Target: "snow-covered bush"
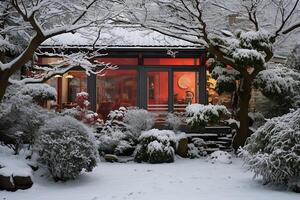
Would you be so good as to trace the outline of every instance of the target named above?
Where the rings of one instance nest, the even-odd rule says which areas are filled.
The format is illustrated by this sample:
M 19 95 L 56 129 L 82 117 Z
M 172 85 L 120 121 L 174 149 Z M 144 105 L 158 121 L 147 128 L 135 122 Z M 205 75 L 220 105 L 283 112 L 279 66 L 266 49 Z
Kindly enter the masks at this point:
M 105 153 L 121 155 L 131 155 L 135 149 L 140 135 L 142 131 L 148 130 L 153 126 L 154 122 L 154 115 L 145 110 L 133 109 L 128 109 L 121 107 L 117 110 L 111 111 L 108 116 L 108 118 L 104 124 L 100 127 L 98 129 L 96 136 L 98 143 L 99 151 Z
M 212 77 L 217 80 L 216 88 L 215 88 L 218 93 L 221 94 L 224 92 L 234 92 L 236 89 L 236 80 L 239 80 L 240 73 L 234 69 L 230 68 L 229 68 L 225 65 L 219 62 L 213 62 L 213 64 L 209 67 L 213 68 L 212 73 Z
M 188 157 L 192 159 L 197 158 L 201 158 L 199 157 L 206 156 L 207 154 L 207 150 L 206 152 L 207 146 L 207 144 L 203 139 L 199 138 L 193 138 L 191 143 L 188 144 Z
M 127 154 L 132 154 L 134 150 L 134 148 L 132 151 L 131 145 L 132 147 L 134 143 L 131 138 L 131 134 L 128 130 L 126 125 L 123 121 L 126 111 L 127 113 L 127 108 L 121 107 L 117 110 L 114 110 L 110 112 L 107 119 L 105 123 L 98 127 L 96 135 L 96 137 L 98 145 L 98 149 L 101 154 L 115 154 L 122 155 L 126 153 Z M 125 147 L 130 147 L 130 149 L 125 149 Z
M 270 182 L 279 183 L 286 183 L 292 178 L 300 176 L 300 109 L 282 116 L 270 119 L 249 138 L 246 143 L 240 154 L 244 159 L 250 170 L 254 172 L 256 176 L 261 175 L 266 183 Z
M 98 149 L 101 154 L 110 154 L 123 155 L 130 156 L 133 152 L 135 148 L 136 144 L 131 138 L 131 134 L 127 131 L 123 132 L 119 130 L 113 130 L 115 131 L 103 132 L 96 134 L 96 136 L 98 144 Z
M 28 84 L 24 85 L 20 91 L 21 94 L 31 96 L 34 100 L 38 102 L 48 100 L 55 100 L 57 94 L 56 89 L 47 84 L 39 83 L 41 84 Z
M 279 64 L 274 65 L 269 65 L 267 69 L 260 72 L 255 80 L 254 85 L 267 97 L 278 104 L 272 111 L 279 114 L 284 114 L 288 112 L 290 108 L 296 108 L 300 107 L 300 72 L 283 66 Z
M 77 93 L 75 101 L 76 105 L 77 104 L 76 108 L 66 109 L 64 110 L 62 114 L 71 116 L 78 120 L 79 120 L 88 125 L 91 126 L 95 125 L 102 122 L 99 118 L 98 114 L 90 110 L 90 103 L 88 100 L 88 93 L 84 92 L 79 92 L 81 93 Z
M 181 125 L 182 125 L 184 121 L 184 117 L 180 115 L 182 114 L 180 113 L 168 113 L 166 121 L 168 123 L 169 127 L 173 129 L 175 131 L 177 131 Z
M 84 168 L 87 171 L 91 171 L 96 165 L 98 157 L 98 153 L 91 130 L 82 123 L 71 117 L 67 116 L 59 116 L 49 120 L 39 129 L 39 133 L 35 143 L 37 149 L 40 155 L 38 162 L 47 167 L 55 181 L 66 181 L 70 179 L 75 179 Z
M 17 154 L 19 149 L 22 143 L 27 143 L 32 144 L 34 137 L 40 126 L 44 124 L 44 121 L 56 115 L 54 112 L 48 110 L 41 107 L 35 103 L 35 99 L 36 95 L 40 97 L 46 98 L 47 91 L 43 92 L 41 88 L 50 88 L 42 86 L 40 88 L 37 83 L 34 87 L 28 86 L 16 85 L 12 85 L 8 87 L 6 94 L 3 100 L 0 104 L 0 140 L 14 148 Z M 23 91 L 31 91 L 29 95 L 28 93 Z M 33 90 L 37 89 L 38 91 Z M 45 93 L 45 95 L 41 94 Z
M 228 118 L 229 118 L 230 114 L 230 113 L 225 106 L 221 105 L 212 105 L 192 104 L 187 106 L 186 111 L 186 120 L 187 124 L 193 128 L 198 128 L 203 127 L 209 124 L 215 124 L 219 122 Z
M 290 68 L 300 71 L 300 45 L 298 44 L 292 51 L 289 55 L 287 59 L 287 61 L 285 66 L 289 68 Z
M 148 130 L 152 128 L 155 122 L 155 117 L 156 115 L 147 111 L 148 110 L 140 109 L 128 109 L 124 116 L 124 122 L 128 128 L 128 130 L 132 133 L 135 138 L 138 138 L 140 135 L 142 131 L 144 131 Z
M 138 162 L 161 163 L 170 162 L 174 162 L 175 151 L 177 143 L 177 138 L 174 132 L 169 130 L 165 130 L 151 129 L 152 130 L 142 132 L 141 136 L 139 138 L 140 143 L 137 147 L 135 154 L 135 161 Z

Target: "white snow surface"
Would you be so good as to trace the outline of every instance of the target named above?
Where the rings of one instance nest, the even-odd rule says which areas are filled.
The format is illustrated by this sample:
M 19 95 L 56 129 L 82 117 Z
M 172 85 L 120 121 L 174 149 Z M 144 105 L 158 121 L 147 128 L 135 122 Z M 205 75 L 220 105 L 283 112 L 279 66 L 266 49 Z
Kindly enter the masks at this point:
M 299 194 L 268 186 L 263 186 L 260 181 L 252 179 L 253 174 L 249 172 L 245 171 L 240 160 L 234 157 L 232 165 L 218 163 L 212 164 L 202 159 L 177 159 L 175 163 L 165 164 L 151 164 L 123 163 L 102 163 L 90 173 L 84 173 L 77 180 L 64 183 L 51 181 L 44 177 L 35 176 L 35 182 L 32 188 L 15 192 L 0 191 L 0 199 L 13 200 L 99 200 L 180 200 L 184 199 L 191 200 L 274 200 L 294 200 L 299 199 Z
M 0 175 L 7 176 L 12 176 L 10 175 L 17 176 L 31 176 L 32 174 L 32 170 L 27 163 L 28 163 L 28 161 L 24 159 L 24 155 L 13 155 L 13 151 L 12 150 L 7 148 L 0 145 Z M 1 198 L 1 191 L 0 193 L 0 200 Z

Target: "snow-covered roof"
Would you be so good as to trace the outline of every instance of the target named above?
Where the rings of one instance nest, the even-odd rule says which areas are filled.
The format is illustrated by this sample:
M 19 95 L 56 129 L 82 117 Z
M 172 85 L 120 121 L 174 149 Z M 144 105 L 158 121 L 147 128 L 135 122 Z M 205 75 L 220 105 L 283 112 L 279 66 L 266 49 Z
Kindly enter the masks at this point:
M 190 48 L 196 48 L 203 47 L 198 45 L 190 43 L 189 42 L 171 37 L 169 37 L 154 31 L 142 29 L 138 27 L 112 27 L 110 28 L 102 28 L 101 31 L 100 36 L 96 43 L 96 46 L 115 47 L 162 47 L 169 48 L 167 47 Z M 75 33 L 68 33 L 59 35 L 49 39 L 44 42 L 42 46 L 78 46 L 92 46 L 96 40 L 98 35 L 98 29 L 83 29 L 79 30 Z

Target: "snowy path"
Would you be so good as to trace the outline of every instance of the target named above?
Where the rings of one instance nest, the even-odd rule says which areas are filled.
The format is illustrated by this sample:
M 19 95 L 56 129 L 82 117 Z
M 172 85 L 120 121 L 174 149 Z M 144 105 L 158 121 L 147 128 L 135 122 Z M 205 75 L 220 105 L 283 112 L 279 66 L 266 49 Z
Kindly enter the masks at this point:
M 200 160 L 178 159 L 175 163 L 154 165 L 130 163 L 125 164 L 113 163 L 100 163 L 98 167 L 91 173 L 85 173 L 78 180 L 65 183 L 58 183 L 50 182 L 44 179 L 36 177 L 35 184 L 31 189 L 25 191 L 9 192 L 0 191 L 0 200 L 135 200 L 203 200 L 296 200 L 300 199 L 300 195 L 295 193 L 271 189 L 262 185 L 257 181 L 252 180 L 252 173 L 247 172 L 242 168 L 240 160 L 233 160 L 233 164 L 229 165 L 223 164 L 213 164 Z

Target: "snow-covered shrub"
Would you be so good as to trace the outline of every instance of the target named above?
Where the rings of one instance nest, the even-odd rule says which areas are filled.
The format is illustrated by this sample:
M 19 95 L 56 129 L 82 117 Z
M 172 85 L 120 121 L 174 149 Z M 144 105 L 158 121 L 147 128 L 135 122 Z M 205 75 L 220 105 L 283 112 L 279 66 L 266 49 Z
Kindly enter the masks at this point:
M 131 138 L 131 134 L 127 131 L 123 132 L 119 130 L 115 130 L 110 132 L 103 132 L 96 134 L 97 141 L 98 145 L 98 149 L 101 154 L 109 154 L 124 155 L 128 156 L 132 154 L 134 150 L 136 145 L 134 141 Z
M 168 113 L 166 121 L 168 123 L 169 127 L 173 129 L 175 131 L 177 131 L 181 125 L 182 125 L 184 120 L 183 118 L 184 117 L 179 114 L 181 113 Z
M 209 155 L 208 160 L 209 162 L 214 163 L 231 164 L 232 162 L 232 157 L 228 152 L 222 151 L 217 151 L 213 152 L 213 153 Z
M 188 157 L 192 159 L 196 158 L 200 158 L 201 156 L 200 157 L 200 152 L 198 148 L 192 143 L 189 143 L 188 146 Z
M 287 183 L 292 178 L 300 176 L 300 109 L 282 116 L 270 119 L 261 127 L 247 140 L 245 145 L 240 154 L 244 159 L 250 170 L 254 172 L 256 176 L 261 175 L 266 183 L 270 182 L 279 183 Z
M 212 76 L 216 81 L 217 79 L 216 90 L 219 94 L 222 94 L 224 92 L 234 92 L 236 89 L 236 80 L 238 80 L 240 75 L 240 73 L 234 69 L 230 69 L 225 65 L 222 63 L 218 62 L 214 62 L 214 64 L 210 67 L 213 68 L 212 72 Z
M 34 137 L 40 126 L 44 124 L 44 121 L 56 115 L 54 112 L 48 110 L 43 108 L 36 104 L 34 99 L 36 94 L 42 94 L 42 91 L 35 92 L 34 88 L 40 89 L 45 87 L 38 87 L 36 83 L 36 87 L 31 87 L 19 85 L 12 85 L 7 88 L 6 94 L 3 100 L 0 104 L 0 140 L 7 144 L 15 149 L 17 154 L 19 148 L 22 143 L 27 143 L 32 144 Z M 31 91 L 31 94 L 27 94 L 22 91 Z M 46 96 L 42 97 L 46 99 Z
M 127 126 L 126 125 L 123 121 L 124 121 L 124 117 L 127 111 L 128 110 L 124 107 L 121 107 L 117 110 L 110 111 L 110 112 L 107 117 L 107 119 L 104 124 L 101 125 L 103 126 L 99 126 L 97 132 L 99 133 L 103 133 L 119 131 L 124 132 L 127 130 Z
M 188 157 L 192 159 L 197 158 L 201 158 L 199 157 L 206 156 L 207 154 L 207 150 L 206 152 L 207 146 L 207 144 L 203 139 L 199 138 L 193 138 L 191 143 L 188 144 Z
M 274 65 L 269 65 L 267 69 L 260 72 L 257 76 L 253 85 L 257 88 L 267 97 L 278 104 L 275 108 L 270 111 L 280 114 L 278 115 L 284 114 L 288 112 L 290 108 L 300 108 L 300 72 L 283 66 L 279 64 Z
M 55 181 L 66 181 L 70 179 L 75 179 L 84 168 L 87 171 L 91 171 L 96 165 L 98 153 L 91 130 L 82 123 L 71 117 L 67 116 L 59 116 L 49 120 L 39 129 L 39 133 L 35 144 L 40 156 L 38 162 L 46 166 Z
M 20 91 L 21 94 L 31 96 L 34 100 L 38 102 L 48 100 L 55 100 L 57 94 L 56 89 L 47 84 L 43 84 L 42 83 L 38 84 L 28 84 L 24 85 Z
M 130 109 L 125 113 L 123 122 L 125 123 L 128 128 L 128 130 L 132 133 L 135 138 L 138 138 L 140 135 L 142 131 L 144 131 L 148 130 L 152 128 L 155 122 L 155 117 L 156 115 L 147 111 L 148 110 L 140 109 Z
M 125 114 L 127 112 L 127 108 L 121 107 L 117 110 L 111 111 L 109 114 L 107 119 L 105 123 L 98 127 L 96 135 L 96 137 L 98 145 L 98 149 L 100 153 L 106 154 L 129 155 L 133 153 L 135 145 L 135 143 L 132 138 L 132 134 L 128 131 L 128 128 L 124 122 L 123 123 Z
M 151 129 L 152 130 L 142 132 L 141 136 L 139 137 L 139 141 L 140 141 L 135 153 L 135 161 L 138 162 L 161 163 L 170 162 L 174 162 L 174 158 L 177 141 L 177 138 L 174 132 L 169 130 L 165 130 Z
M 145 110 L 139 109 L 128 109 L 121 107 L 117 110 L 111 111 L 108 116 L 108 118 L 104 124 L 100 127 L 98 129 L 96 136 L 98 143 L 99 151 L 105 153 L 121 155 L 131 155 L 135 149 L 140 135 L 142 131 L 148 130 L 153 126 L 154 122 L 154 115 Z
M 298 44 L 292 51 L 289 55 L 287 59 L 287 61 L 285 66 L 289 68 L 290 68 L 300 71 L 300 45 Z
M 187 124 L 193 128 L 198 128 L 203 127 L 209 124 L 215 124 L 219 122 L 228 118 L 229 118 L 230 114 L 230 113 L 225 106 L 221 105 L 212 105 L 192 104 L 187 106 L 186 111 L 186 120 Z
M 62 114 L 71 116 L 78 120 L 79 120 L 88 125 L 91 126 L 95 125 L 102 122 L 99 118 L 98 114 L 90 110 L 90 103 L 88 100 L 88 93 L 85 92 L 81 92 L 76 94 L 75 102 L 77 105 L 75 108 L 67 109 L 64 110 Z

